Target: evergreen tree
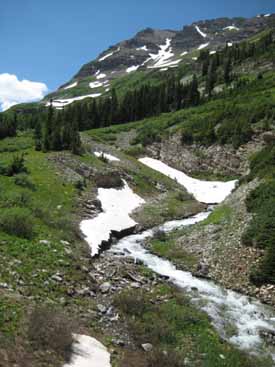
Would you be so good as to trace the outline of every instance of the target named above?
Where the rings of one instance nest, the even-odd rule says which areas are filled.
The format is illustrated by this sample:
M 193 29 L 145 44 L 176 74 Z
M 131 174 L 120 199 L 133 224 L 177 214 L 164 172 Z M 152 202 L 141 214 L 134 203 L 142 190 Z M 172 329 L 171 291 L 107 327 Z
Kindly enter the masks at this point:
M 111 113 L 110 122 L 113 123 L 118 122 L 118 113 L 119 105 L 117 96 L 116 91 L 115 89 L 112 89 L 111 94 L 111 108 L 110 115 Z
M 231 60 L 228 56 L 228 59 L 227 57 L 224 63 L 224 80 L 226 84 L 229 84 L 231 81 L 231 71 L 232 69 L 231 64 Z
M 192 106 L 196 106 L 199 104 L 200 100 L 200 93 L 198 89 L 198 81 L 196 76 L 194 73 L 192 81 L 189 87 L 188 94 L 188 100 L 187 105 Z
M 81 142 L 78 125 L 77 121 L 74 120 L 72 124 L 71 133 L 71 137 L 70 148 L 73 154 L 79 155 L 81 152 Z
M 216 68 L 216 64 L 214 60 L 214 58 L 211 62 L 208 73 L 206 85 L 206 91 L 210 97 L 212 96 L 212 92 L 214 88 L 215 84 L 217 80 Z
M 40 151 L 41 151 L 42 147 L 42 135 L 41 120 L 38 120 L 35 127 L 34 134 L 35 146 L 35 150 Z

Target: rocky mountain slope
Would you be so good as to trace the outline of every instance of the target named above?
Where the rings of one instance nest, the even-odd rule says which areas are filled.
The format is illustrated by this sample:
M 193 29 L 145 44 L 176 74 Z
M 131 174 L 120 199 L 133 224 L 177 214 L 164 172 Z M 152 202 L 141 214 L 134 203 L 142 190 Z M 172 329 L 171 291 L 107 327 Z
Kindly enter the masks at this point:
M 136 34 L 133 38 L 116 44 L 100 54 L 96 59 L 82 66 L 78 73 L 67 83 L 63 85 L 55 92 L 46 97 L 47 103 L 52 97 L 55 107 L 63 107 L 77 100 L 88 98 L 95 98 L 109 93 L 111 87 L 116 86 L 116 82 L 120 79 L 135 74 L 140 75 L 144 73 L 151 75 L 155 72 L 165 73 L 169 70 L 194 63 L 202 49 L 207 49 L 213 54 L 220 49 L 253 37 L 270 26 L 274 25 L 275 19 L 275 14 L 264 14 L 250 19 L 240 18 L 221 18 L 212 20 L 200 21 L 184 27 L 180 30 L 157 30 L 148 28 Z

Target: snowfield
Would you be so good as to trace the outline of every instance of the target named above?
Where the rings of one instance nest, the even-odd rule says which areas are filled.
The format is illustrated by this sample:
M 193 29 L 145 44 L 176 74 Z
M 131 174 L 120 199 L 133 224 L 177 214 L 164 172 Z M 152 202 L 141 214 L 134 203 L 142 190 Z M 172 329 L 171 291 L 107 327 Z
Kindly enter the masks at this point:
M 63 88 L 65 90 L 73 88 L 77 86 L 78 84 L 78 82 L 75 82 Z
M 98 88 L 103 86 L 103 83 L 96 81 L 94 82 L 89 83 L 89 87 L 92 89 Z
M 148 51 L 148 49 L 146 45 L 143 46 L 135 49 L 138 51 L 142 50 L 147 51 Z
M 91 337 L 85 335 L 81 335 L 75 334 L 74 337 L 75 341 L 73 345 L 73 354 L 70 363 L 64 365 L 63 367 L 111 367 L 110 359 L 110 354 L 104 345 L 95 339 Z
M 234 30 L 239 31 L 240 29 L 233 25 L 231 26 L 225 27 L 224 30 Z
M 96 94 L 91 94 L 82 96 L 65 99 L 61 99 L 55 100 L 52 101 L 52 106 L 57 109 L 60 109 L 76 101 L 82 100 L 86 98 L 96 98 L 102 95 L 100 94 L 102 93 L 94 93 Z M 51 102 L 47 102 L 46 107 L 47 105 L 47 107 L 51 105 Z
M 120 161 L 120 159 L 117 159 L 119 158 L 113 156 L 110 154 L 109 154 L 102 152 L 94 152 L 95 156 L 99 157 L 103 157 L 102 156 L 108 160 L 111 161 Z
M 126 71 L 128 73 L 134 72 L 135 71 L 139 69 L 140 65 L 136 65 L 138 66 L 132 66 L 127 68 Z
M 85 220 L 80 223 L 80 228 L 91 249 L 91 253 L 92 257 L 98 254 L 99 252 L 102 241 L 108 241 L 112 230 L 120 232 L 121 231 L 134 227 L 137 223 L 129 216 L 131 212 L 145 202 L 142 198 L 135 194 L 124 180 L 124 187 L 121 189 L 104 189 L 102 188 L 98 189 L 98 194 L 97 198 L 101 201 L 103 212 L 96 217 L 92 219 Z
M 209 42 L 204 44 L 203 44 L 198 47 L 198 51 L 199 50 L 203 49 L 209 46 Z
M 175 180 L 180 184 L 185 187 L 188 192 L 194 195 L 195 198 L 200 202 L 208 204 L 212 204 L 221 203 L 232 191 L 235 188 L 237 181 L 220 182 L 216 181 L 204 181 L 192 178 L 180 171 L 172 168 L 161 161 L 146 157 L 139 160 L 140 162 L 149 167 Z
M 110 52 L 112 53 L 109 53 L 100 58 L 98 61 L 101 62 L 110 57 L 114 54 L 114 52 Z
M 106 74 L 102 73 L 98 73 L 100 74 L 97 74 L 96 78 L 97 80 L 104 79 L 106 76 Z
M 195 27 L 198 33 L 204 38 L 208 37 L 207 36 L 207 34 L 205 34 L 197 25 Z
M 148 68 L 161 68 L 166 66 L 165 63 L 166 63 L 175 55 L 173 54 L 171 44 L 172 40 L 168 38 L 167 37 L 166 42 L 164 45 L 159 45 L 160 50 L 159 50 L 158 54 L 149 54 L 151 59 L 155 62 L 153 66 L 148 66 Z

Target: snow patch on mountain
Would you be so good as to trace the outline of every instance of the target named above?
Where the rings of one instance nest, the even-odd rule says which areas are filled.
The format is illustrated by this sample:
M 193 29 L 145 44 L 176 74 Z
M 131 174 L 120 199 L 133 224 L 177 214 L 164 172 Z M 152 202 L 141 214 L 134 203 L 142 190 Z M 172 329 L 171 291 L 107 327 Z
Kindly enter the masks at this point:
M 78 84 L 78 82 L 75 82 L 63 88 L 65 90 L 73 88 L 77 86 Z
M 111 52 L 105 55 L 98 60 L 100 62 L 101 62 L 114 55 L 114 54 L 119 52 L 120 51 L 120 47 L 118 47 L 117 50 Z
M 135 71 L 139 69 L 140 65 L 134 66 L 136 65 L 129 67 L 126 69 L 127 74 L 128 73 L 130 73 Z
M 112 56 L 114 53 L 115 52 L 110 52 L 112 53 L 109 53 L 99 59 L 99 62 L 101 62 Z
M 103 151 L 97 152 L 98 151 L 94 152 L 95 156 L 100 157 L 106 158 L 107 160 L 112 161 L 119 161 L 121 160 L 116 157 L 110 154 L 102 152 Z
M 151 59 L 155 62 L 153 66 L 148 66 L 148 68 L 162 68 L 167 61 L 168 60 L 170 60 L 174 55 L 173 51 L 172 53 L 171 41 L 173 41 L 169 38 L 167 38 L 166 41 L 167 42 L 163 45 L 159 45 L 160 50 L 159 50 L 158 54 L 149 54 Z
M 177 60 L 166 63 L 164 63 L 162 64 L 162 68 L 170 67 L 174 67 L 178 66 L 178 64 L 183 60 L 181 59 L 177 59 Z M 155 66 L 151 67 L 154 68 L 155 68 Z M 159 68 L 159 67 L 160 66 L 156 67 Z
M 199 26 L 196 25 L 195 27 L 198 33 L 204 38 L 208 37 L 206 36 L 208 35 L 204 33 L 199 27 Z
M 146 45 L 143 46 L 135 49 L 138 51 L 142 51 L 140 50 L 147 51 L 148 51 L 148 49 Z
M 57 109 L 60 109 L 76 101 L 78 101 L 82 100 L 86 98 L 96 98 L 102 95 L 100 94 L 102 93 L 94 93 L 96 94 L 92 94 L 81 96 L 65 99 L 60 99 L 54 100 L 51 102 L 47 102 L 46 105 L 46 106 L 50 106 L 52 102 L 52 105 L 52 106 Z
M 97 75 L 96 78 L 97 80 L 104 79 L 107 75 L 103 73 L 101 73 Z
M 188 54 L 187 50 L 186 52 L 185 50 L 182 54 L 181 52 L 181 56 L 184 56 Z
M 102 85 L 103 87 L 103 83 L 99 82 L 100 81 L 97 81 L 89 83 L 89 87 L 92 89 L 101 87 Z
M 228 26 L 222 29 L 227 30 L 231 30 L 229 31 L 234 30 L 238 31 L 241 30 L 237 27 L 233 25 L 229 26 Z
M 198 47 L 198 51 L 199 50 L 203 49 L 209 46 L 209 42 L 204 44 L 203 44 Z

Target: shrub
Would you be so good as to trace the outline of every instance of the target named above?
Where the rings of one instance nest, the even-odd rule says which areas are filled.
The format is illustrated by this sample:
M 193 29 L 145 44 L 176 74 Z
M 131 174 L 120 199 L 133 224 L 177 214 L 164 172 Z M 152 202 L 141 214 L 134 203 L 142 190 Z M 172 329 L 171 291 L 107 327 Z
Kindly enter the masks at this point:
M 117 296 L 116 297 L 114 302 L 115 306 L 119 308 L 124 314 L 131 316 L 141 316 L 148 308 L 149 307 L 146 301 L 146 296 L 144 292 L 140 290 L 136 292 L 128 292 L 126 291 L 121 293 Z
M 7 169 L 7 174 L 8 176 L 12 176 L 21 173 L 27 173 L 27 169 L 25 166 L 25 159 L 24 154 L 19 155 L 19 154 L 13 157 L 12 161 L 9 165 Z
M 154 239 L 158 240 L 163 242 L 166 241 L 167 237 L 165 231 L 161 230 L 162 229 L 157 229 L 154 233 Z
M 137 136 L 134 140 L 133 143 L 136 144 L 140 143 L 141 144 L 144 146 L 149 145 L 155 142 L 160 142 L 161 140 L 160 132 L 158 127 L 155 127 L 149 124 L 145 125 L 139 129 Z
M 250 246 L 252 245 L 260 248 L 267 249 L 263 259 L 257 268 L 253 268 L 250 275 L 250 280 L 254 283 L 258 285 L 266 283 L 275 283 L 275 224 L 274 220 L 275 216 L 275 179 L 266 182 L 257 187 L 256 189 L 251 192 L 246 201 L 247 209 L 254 214 L 254 216 L 249 226 L 242 237 L 243 244 Z
M 35 191 L 35 185 L 31 180 L 25 173 L 21 173 L 21 174 L 16 175 L 14 179 L 15 184 L 22 187 L 27 188 L 33 191 Z
M 125 153 L 133 157 L 137 158 L 142 156 L 145 155 L 146 150 L 144 149 L 145 148 L 139 145 L 134 145 L 136 146 L 129 147 L 128 149 L 124 150 Z
M 115 172 L 110 172 L 112 173 L 96 175 L 95 180 L 97 187 L 109 189 L 107 188 L 122 188 L 123 186 L 123 182 L 119 174 Z
M 73 335 L 72 337 L 73 324 L 71 320 L 67 318 L 65 314 L 59 311 L 54 310 L 44 306 L 42 307 L 38 307 L 34 309 L 29 318 L 28 327 L 28 336 L 35 350 L 51 350 L 55 352 L 68 362 L 72 353 Z
M 184 360 L 184 356 L 180 353 L 174 350 L 169 351 L 165 351 L 165 352 L 159 349 L 155 349 L 152 353 L 151 352 L 148 358 L 148 367 L 181 367 L 185 366 Z
M 78 180 L 78 181 L 74 183 L 74 187 L 80 192 L 84 190 L 86 186 L 86 184 L 85 180 Z
M 29 209 L 14 207 L 16 208 L 9 208 L 1 209 L 0 218 L 0 229 L 5 232 L 9 234 L 28 239 L 32 238 L 34 230 L 34 221 Z

